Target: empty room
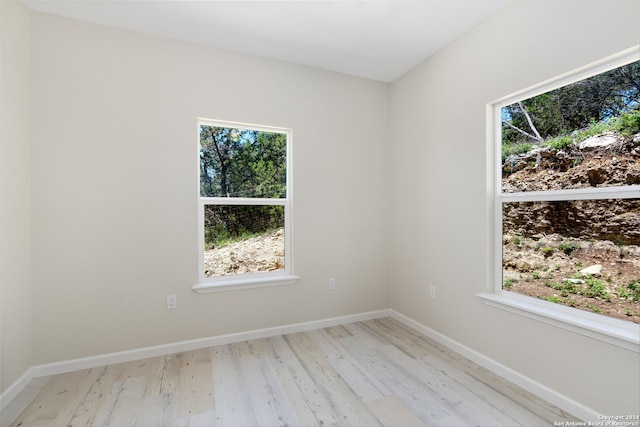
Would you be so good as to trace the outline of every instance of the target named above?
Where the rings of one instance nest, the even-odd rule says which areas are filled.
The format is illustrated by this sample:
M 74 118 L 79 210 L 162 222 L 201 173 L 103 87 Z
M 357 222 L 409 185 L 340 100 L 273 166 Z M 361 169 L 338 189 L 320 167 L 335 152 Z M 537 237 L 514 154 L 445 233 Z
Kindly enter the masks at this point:
M 123 1 L 0 0 L 0 426 L 566 426 L 573 425 L 640 426 L 640 0 Z

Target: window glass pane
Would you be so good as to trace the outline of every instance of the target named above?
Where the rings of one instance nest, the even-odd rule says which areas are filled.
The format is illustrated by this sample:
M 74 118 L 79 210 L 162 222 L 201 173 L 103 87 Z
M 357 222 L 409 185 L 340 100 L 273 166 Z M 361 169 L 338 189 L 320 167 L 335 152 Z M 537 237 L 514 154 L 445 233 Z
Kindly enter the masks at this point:
M 238 129 L 205 125 L 200 125 L 200 195 L 204 197 L 270 198 L 286 198 L 286 152 L 287 136 L 283 133 Z
M 635 62 L 612 70 L 501 108 L 502 191 L 508 193 L 563 189 L 622 186 L 640 184 L 640 62 Z
M 541 202 L 516 202 L 503 204 L 503 289 L 565 305 L 633 322 L 640 323 L 640 199 L 620 199 Z
M 219 276 L 285 270 L 285 255 L 284 232 L 285 217 L 284 206 L 278 205 L 205 205 L 204 210 L 204 273 L 205 277 Z

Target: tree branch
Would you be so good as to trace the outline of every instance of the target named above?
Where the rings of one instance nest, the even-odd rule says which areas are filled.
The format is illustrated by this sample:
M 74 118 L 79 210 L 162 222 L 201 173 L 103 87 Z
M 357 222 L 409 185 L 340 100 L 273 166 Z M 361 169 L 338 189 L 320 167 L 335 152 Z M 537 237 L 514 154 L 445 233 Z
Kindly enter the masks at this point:
M 503 123 L 510 127 L 526 136 L 539 142 L 539 143 L 542 142 L 542 138 L 537 137 L 523 130 L 504 120 L 502 120 L 502 124 Z
M 529 125 L 531 129 L 534 133 L 535 135 L 534 139 L 535 139 L 540 142 L 544 141 L 543 140 L 543 139 L 536 128 L 526 108 L 522 103 L 523 102 L 519 101 L 518 104 L 521 110 L 525 116 Z

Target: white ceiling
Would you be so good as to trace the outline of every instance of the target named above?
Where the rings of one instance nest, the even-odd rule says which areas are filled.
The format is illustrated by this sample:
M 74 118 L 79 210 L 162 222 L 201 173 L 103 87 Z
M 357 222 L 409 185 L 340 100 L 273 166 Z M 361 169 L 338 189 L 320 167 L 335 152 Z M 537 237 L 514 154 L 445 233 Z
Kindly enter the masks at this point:
M 30 9 L 110 26 L 212 46 L 234 51 L 276 59 L 386 82 L 391 82 L 504 6 L 509 0 L 297 0 L 282 1 L 262 0 L 205 1 L 96 0 L 22 0 Z

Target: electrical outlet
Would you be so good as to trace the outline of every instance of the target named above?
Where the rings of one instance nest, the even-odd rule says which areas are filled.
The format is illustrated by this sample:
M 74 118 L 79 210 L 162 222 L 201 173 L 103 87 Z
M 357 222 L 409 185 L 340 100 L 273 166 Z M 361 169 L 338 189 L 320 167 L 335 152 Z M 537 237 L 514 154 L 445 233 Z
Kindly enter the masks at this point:
M 331 290 L 335 290 L 336 286 L 336 282 L 335 278 L 329 278 L 329 289 Z
M 436 299 L 437 295 L 436 291 L 436 287 L 434 286 L 430 286 L 430 296 L 432 299 Z
M 167 304 L 167 309 L 176 309 L 177 305 L 177 300 L 176 295 L 168 295 L 166 300 Z

